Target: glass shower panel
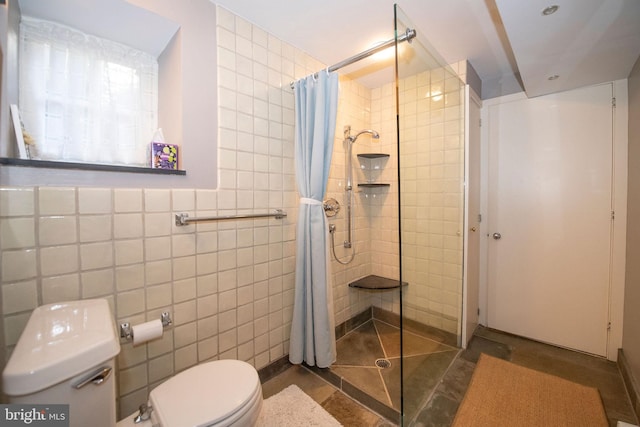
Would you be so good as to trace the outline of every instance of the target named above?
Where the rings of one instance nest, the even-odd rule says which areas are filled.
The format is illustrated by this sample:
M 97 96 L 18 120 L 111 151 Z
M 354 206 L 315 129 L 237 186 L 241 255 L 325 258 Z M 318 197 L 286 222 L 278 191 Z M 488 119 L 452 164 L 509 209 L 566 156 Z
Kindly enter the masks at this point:
M 410 43 L 396 43 L 396 74 L 398 137 L 399 214 L 400 220 L 400 280 L 407 283 L 401 290 L 402 352 L 402 401 L 403 425 L 414 425 L 425 413 L 423 407 L 457 353 L 461 338 L 464 217 L 464 85 L 455 70 L 457 64 L 447 65 L 426 41 L 418 28 L 414 27 L 402 10 L 395 5 L 396 38 L 403 36 L 408 29 L 416 29 L 417 35 Z

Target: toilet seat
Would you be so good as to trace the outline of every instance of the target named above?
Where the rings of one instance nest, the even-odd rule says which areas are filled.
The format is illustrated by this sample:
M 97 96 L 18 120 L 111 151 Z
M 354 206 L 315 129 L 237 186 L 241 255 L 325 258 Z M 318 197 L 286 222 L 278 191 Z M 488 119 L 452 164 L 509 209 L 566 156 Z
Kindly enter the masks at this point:
M 249 402 L 241 408 L 240 408 L 228 418 L 221 420 L 219 423 L 207 425 L 212 427 L 214 426 L 218 427 L 229 426 L 254 426 L 262 408 L 262 392 L 261 388 L 257 388 L 254 394 Z
M 262 402 L 262 393 L 259 378 L 255 369 L 248 363 L 236 360 L 220 360 L 197 365 L 178 374 L 157 387 L 150 394 L 150 403 L 153 408 L 152 417 L 153 423 L 166 427 L 230 425 L 240 420 L 257 418 Z

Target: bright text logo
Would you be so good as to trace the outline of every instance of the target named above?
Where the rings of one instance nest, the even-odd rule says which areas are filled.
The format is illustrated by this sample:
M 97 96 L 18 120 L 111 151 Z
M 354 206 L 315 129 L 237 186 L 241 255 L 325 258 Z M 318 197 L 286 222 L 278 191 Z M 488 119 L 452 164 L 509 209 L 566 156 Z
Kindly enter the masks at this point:
M 69 405 L 59 404 L 49 405 L 4 404 L 0 406 L 0 425 L 9 427 L 18 426 L 58 427 L 69 427 Z

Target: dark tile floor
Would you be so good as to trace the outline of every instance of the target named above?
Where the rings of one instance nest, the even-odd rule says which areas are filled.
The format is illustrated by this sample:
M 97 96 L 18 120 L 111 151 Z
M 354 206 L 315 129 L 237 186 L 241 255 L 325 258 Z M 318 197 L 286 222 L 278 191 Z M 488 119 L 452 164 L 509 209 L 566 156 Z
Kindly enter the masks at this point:
M 328 369 L 309 368 L 313 371 L 349 395 L 389 420 L 399 422 L 401 407 L 400 370 L 400 329 L 378 318 L 372 318 L 349 332 L 337 340 L 337 361 Z M 424 405 L 459 352 L 459 348 L 443 343 L 442 333 L 432 333 L 430 329 L 406 328 L 403 335 L 404 355 L 404 385 L 415 392 L 404 394 L 404 404 L 405 420 L 413 419 Z
M 471 378 L 481 352 L 524 366 L 562 377 L 569 380 L 599 389 L 611 427 L 615 426 L 618 420 L 633 424 L 637 422 L 616 364 L 604 359 L 548 345 L 481 327 L 479 327 L 466 351 L 411 333 L 404 333 L 405 351 L 409 357 L 405 360 L 405 412 L 404 425 L 419 427 L 450 426 Z M 345 426 L 363 426 L 384 427 L 398 425 L 399 375 L 398 368 L 399 338 L 393 338 L 396 331 L 388 324 L 373 319 L 338 340 L 338 360 L 332 370 L 313 370 L 300 366 L 292 366 L 263 385 L 264 398 L 270 397 L 290 384 L 296 384 L 319 403 L 340 422 Z M 382 369 L 371 367 L 379 355 L 391 361 L 391 368 Z M 340 373 L 342 380 L 335 381 Z M 373 339 L 374 335 L 378 337 L 378 343 Z
M 390 422 L 372 411 L 355 400 L 349 397 L 337 388 L 303 366 L 295 365 L 290 367 L 283 372 L 263 384 L 263 397 L 266 399 L 292 384 L 296 385 L 317 402 L 345 427 L 369 426 L 374 427 L 392 427 L 398 424 Z
M 366 323 L 337 341 L 338 356 L 335 364 L 331 367 L 331 371 L 383 404 L 399 412 L 401 408 L 400 371 L 400 330 L 395 327 L 375 319 Z M 459 349 L 432 340 L 414 333 L 406 332 L 404 336 L 405 354 L 405 363 L 404 368 L 409 388 L 412 383 L 420 384 L 420 393 L 414 393 L 410 396 L 405 395 L 405 411 L 410 414 L 415 414 L 420 407 L 423 400 L 430 395 L 437 383 L 457 354 Z M 381 366 L 376 365 L 376 361 L 381 361 Z

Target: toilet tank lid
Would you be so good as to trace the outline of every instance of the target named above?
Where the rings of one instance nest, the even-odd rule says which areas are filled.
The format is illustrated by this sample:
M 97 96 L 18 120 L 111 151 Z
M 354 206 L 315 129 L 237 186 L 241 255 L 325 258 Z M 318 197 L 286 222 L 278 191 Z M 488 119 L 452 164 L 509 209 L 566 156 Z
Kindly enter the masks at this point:
M 209 426 L 228 418 L 238 410 L 242 410 L 256 393 L 261 393 L 261 387 L 259 377 L 254 367 L 246 362 L 235 360 L 218 360 L 197 365 L 179 373 L 151 391 L 150 400 L 155 417 L 160 421 L 160 425 L 172 427 L 201 426 Z
M 3 372 L 3 387 L 6 394 L 12 396 L 18 396 L 37 392 L 69 379 L 89 369 L 96 367 L 116 356 L 121 351 L 109 305 L 105 299 L 95 299 L 55 303 L 38 307 L 33 312 Z

